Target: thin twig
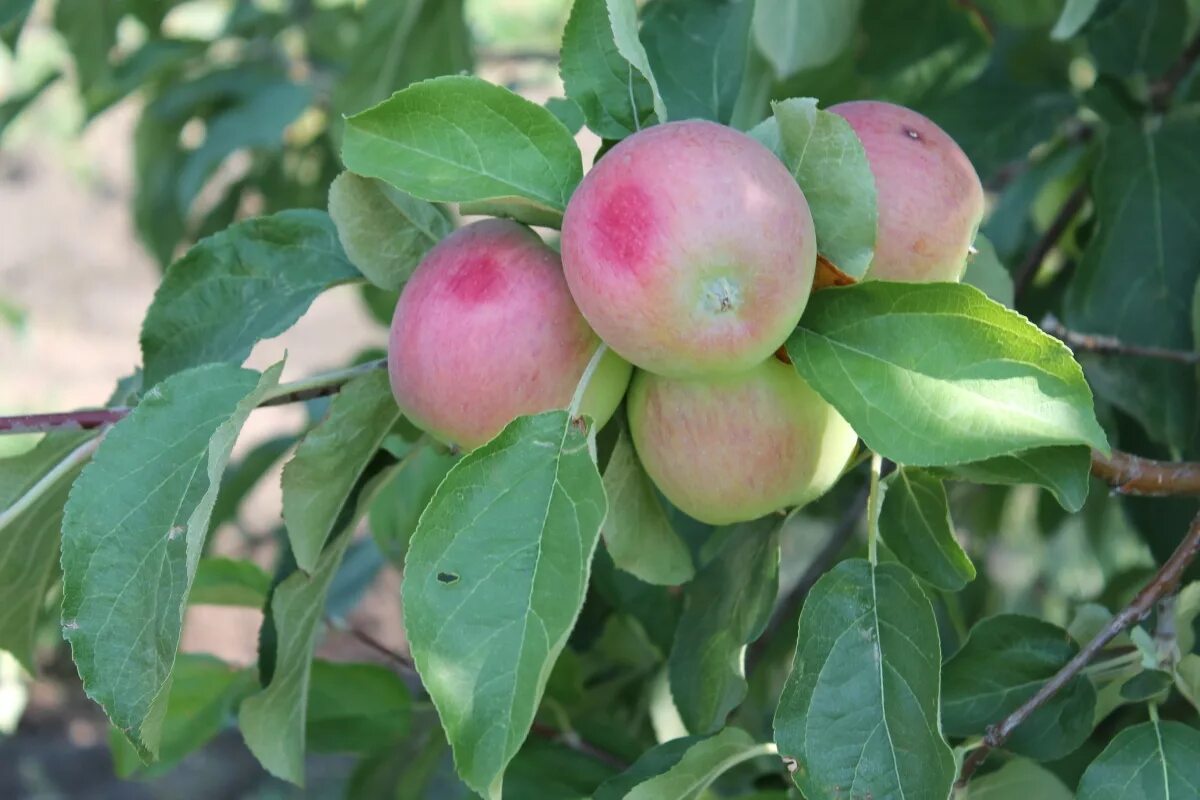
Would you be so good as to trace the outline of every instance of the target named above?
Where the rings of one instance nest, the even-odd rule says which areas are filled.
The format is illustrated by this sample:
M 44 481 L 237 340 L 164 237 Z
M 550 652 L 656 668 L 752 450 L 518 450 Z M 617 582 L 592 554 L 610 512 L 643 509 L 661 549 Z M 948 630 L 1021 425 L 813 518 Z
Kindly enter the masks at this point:
M 1080 673 L 1105 646 L 1132 625 L 1145 618 L 1160 599 L 1175 591 L 1184 572 L 1200 552 L 1200 513 L 1192 522 L 1186 535 L 1174 552 L 1149 583 L 1141 589 L 1135 598 L 1112 619 L 1104 629 L 1083 648 L 1031 698 L 997 724 L 989 727 L 980 746 L 972 751 L 964 762 L 957 786 L 963 787 L 992 751 L 1005 743 L 1013 731 Z
M 1063 204 L 1047 229 L 1030 250 L 1016 271 L 1014 282 L 1014 295 L 1019 298 L 1029 286 L 1045 259 L 1058 243 L 1073 220 L 1083 208 L 1088 196 L 1088 185 L 1086 180 L 1080 183 Z
M 1178 87 L 1184 81 L 1200 59 L 1200 31 L 1185 48 L 1177 59 L 1167 70 L 1160 79 L 1150 86 L 1149 96 L 1152 108 L 1160 112 L 1167 110 Z
M 1153 460 L 1115 450 L 1108 456 L 1093 449 L 1091 471 L 1093 475 L 1108 484 L 1120 494 L 1157 497 L 1200 494 L 1200 462 L 1170 462 Z
M 1172 361 L 1189 365 L 1200 364 L 1200 353 L 1149 346 L 1144 346 L 1125 343 L 1114 337 L 1103 335 L 1081 333 L 1070 330 L 1052 314 L 1047 314 L 1041 323 L 1042 330 L 1061 340 L 1073 350 L 1108 355 L 1138 357 Z

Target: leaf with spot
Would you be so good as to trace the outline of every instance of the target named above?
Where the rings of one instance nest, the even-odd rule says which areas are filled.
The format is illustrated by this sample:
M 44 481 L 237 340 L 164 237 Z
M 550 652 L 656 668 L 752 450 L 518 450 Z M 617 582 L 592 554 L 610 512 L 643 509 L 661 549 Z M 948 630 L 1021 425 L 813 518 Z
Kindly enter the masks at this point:
M 1196 157 L 1195 142 L 1200 141 L 1200 121 L 1185 117 L 1165 119 L 1160 126 L 1144 127 L 1140 122 L 1112 129 L 1104 139 L 1101 159 L 1093 179 L 1093 198 L 1096 208 L 1096 228 L 1066 293 L 1064 322 L 1076 332 L 1111 335 L 1128 344 L 1191 351 L 1193 347 L 1191 303 L 1200 273 L 1200 194 L 1193 190 L 1200 181 L 1200 158 Z M 1137 419 L 1156 441 L 1174 446 L 1190 440 L 1196 421 L 1196 381 L 1193 367 L 1156 359 L 1116 358 L 1083 355 L 1079 356 L 1098 395 Z
M 350 170 L 365 177 L 381 179 L 402 191 L 428 201 L 467 204 L 463 212 L 510 216 L 529 224 L 558 225 L 571 192 L 582 178 L 582 156 L 570 132 L 550 111 L 507 90 L 471 76 L 446 76 L 413 84 L 375 106 L 347 119 L 341 156 Z
M 64 504 L 73 481 L 82 468 L 82 463 L 70 464 L 65 460 L 95 436 L 89 433 L 62 432 L 47 435 L 31 450 L 20 455 L 0 460 L 0 649 L 10 652 L 30 674 L 35 674 L 34 641 L 38 620 L 42 617 L 47 593 L 59 553 L 59 537 Z M 30 499 L 29 491 L 40 486 L 36 499 Z M 23 502 L 24 510 L 15 511 L 17 502 Z
M 800 618 L 795 658 L 775 715 L 775 739 L 781 755 L 796 759 L 795 783 L 810 800 L 844 797 L 948 797 L 957 771 L 952 753 L 939 728 L 940 672 L 941 650 L 933 609 L 915 577 L 897 562 L 874 565 L 858 559 L 840 563 L 817 582 L 806 599 Z
M 331 402 L 326 417 L 307 434 L 284 469 L 282 477 L 282 511 L 290 545 L 298 567 L 306 572 L 312 572 L 342 512 L 344 504 L 387 434 L 400 419 L 400 412 L 392 395 L 387 370 L 374 370 L 351 381 L 341 389 Z
M 746 731 L 731 727 L 707 737 L 693 736 L 670 740 L 646 752 L 626 771 L 602 784 L 594 795 L 594 800 L 697 800 L 708 796 L 707 789 L 720 776 L 737 765 L 757 757 L 769 754 L 769 747 L 756 742 Z
M 889 478 L 879 519 L 880 532 L 888 546 L 898 559 L 923 580 L 940 589 L 953 592 L 959 591 L 977 576 L 975 568 L 955 537 L 946 492 L 941 480 L 925 470 L 902 467 Z
M 1079 782 L 1077 797 L 1093 800 L 1167 800 L 1200 796 L 1200 731 L 1179 722 L 1152 720 L 1120 731 L 1088 767 Z
M 500 797 L 504 771 L 528 733 L 552 668 L 583 605 L 592 557 L 607 507 L 602 481 L 588 450 L 587 437 L 563 410 L 515 419 L 495 439 L 464 457 L 448 474 L 421 518 L 408 550 L 403 591 L 406 627 L 415 663 L 437 709 L 453 749 L 458 772 L 472 788 L 490 798 Z
M 845 119 L 835 114 L 817 109 L 817 100 L 810 98 L 784 100 L 772 105 L 784 159 L 805 195 L 814 219 L 818 250 L 844 274 L 857 280 L 865 275 L 874 255 L 877 222 L 876 187 L 865 151 L 857 135 Z
M 220 479 L 238 433 L 251 411 L 277 383 L 282 362 L 262 374 L 228 365 L 209 365 L 180 372 L 148 391 L 133 412 L 112 427 L 73 487 L 65 509 L 62 528 L 63 630 L 88 696 L 97 701 L 145 759 L 157 755 L 186 603 L 205 539 Z
M 692 579 L 695 569 L 690 550 L 671 524 L 653 483 L 642 467 L 627 431 L 621 430 L 603 475 L 604 487 L 611 506 L 602 531 L 606 548 L 617 567 L 648 583 L 660 585 L 680 585 Z
M 334 285 L 361 279 L 361 275 L 345 257 L 333 224 L 326 212 L 296 209 L 242 222 L 198 243 L 168 269 L 143 322 L 141 344 L 144 363 L 144 385 L 153 386 L 165 378 L 190 367 L 211 363 L 241 364 L 259 340 L 278 335 L 295 323 L 319 294 Z
M 729 714 L 745 699 L 747 691 L 744 661 L 746 647 L 761 635 L 768 621 L 778 593 L 780 552 L 779 547 L 780 524 L 778 519 L 769 517 L 722 532 L 725 539 L 685 589 L 683 611 L 678 624 L 668 663 L 671 696 L 689 732 L 706 735 L 722 729 Z
M 956 736 L 976 736 L 1020 706 L 1077 653 L 1077 648 L 1065 631 L 1043 620 L 1015 614 L 1004 614 L 986 618 L 975 625 L 961 648 L 946 663 L 943 670 L 942 720 L 946 733 Z M 1088 677 L 1079 675 L 1014 730 L 1004 747 L 1016 753 L 1041 760 L 1054 760 L 1073 752 L 1091 734 L 1097 695 Z
M 452 231 L 452 224 L 446 214 L 437 206 L 404 193 L 381 181 L 344 172 L 332 182 L 329 191 L 329 213 L 337 228 L 339 238 L 349 258 L 374 285 L 389 291 L 398 291 L 406 282 L 426 252 Z
M 740 91 L 747 57 L 748 33 L 754 5 L 750 0 L 657 0 L 645 7 L 640 35 L 670 119 L 706 119 L 729 124 Z
M 787 342 L 787 350 L 798 373 L 839 411 L 872 450 L 899 463 L 915 466 L 935 466 L 973 462 L 1045 446 L 1085 444 L 1108 451 L 1107 438 L 1095 418 L 1090 389 L 1068 348 L 1020 315 L 990 300 L 973 287 L 944 283 L 914 284 L 873 281 L 814 293 L 798 328 Z

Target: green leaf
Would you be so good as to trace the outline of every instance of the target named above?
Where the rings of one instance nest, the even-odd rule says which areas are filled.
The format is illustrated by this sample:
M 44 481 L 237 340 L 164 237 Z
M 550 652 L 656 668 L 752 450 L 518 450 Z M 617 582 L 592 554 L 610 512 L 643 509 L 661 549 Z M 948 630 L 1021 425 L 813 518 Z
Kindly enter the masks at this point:
M 45 605 L 46 595 L 59 553 L 59 535 L 64 505 L 72 483 L 82 467 L 82 461 L 63 470 L 55 469 L 95 434 L 62 432 L 45 436 L 33 449 L 20 455 L 0 460 L 0 515 L 11 514 L 10 509 L 36 486 L 41 493 L 22 511 L 0 522 L 0 649 L 10 652 L 31 675 L 37 672 L 33 651 L 37 623 Z
M 945 470 L 947 476 L 976 483 L 1002 485 L 1027 484 L 1037 485 L 1049 490 L 1064 509 L 1072 513 L 1080 511 L 1088 495 L 1091 460 L 1091 448 L 1080 446 L 1060 446 L 1039 448 L 976 462 L 951 466 Z
M 619 140 L 655 122 L 654 91 L 649 82 L 620 52 L 616 43 L 607 0 L 575 0 L 563 34 L 561 50 L 560 73 L 568 98 L 578 105 L 590 130 L 605 139 Z
M 1166 120 L 1159 126 L 1126 125 L 1109 131 L 1093 183 L 1097 219 L 1096 228 L 1066 294 L 1064 319 L 1069 328 L 1081 333 L 1111 335 L 1128 344 L 1187 350 L 1193 349 L 1191 300 L 1200 274 L 1200 194 L 1192 190 L 1200 181 L 1200 162 L 1194 157 L 1194 143 L 1200 139 L 1200 121 L 1184 118 Z M 1098 394 L 1136 418 L 1156 441 L 1173 445 L 1190 440 L 1195 418 L 1195 369 L 1161 360 L 1099 357 L 1083 359 L 1089 378 Z
M 754 36 L 758 48 L 771 64 L 778 79 L 785 79 L 801 71 L 823 66 L 834 60 L 850 43 L 857 28 L 863 0 L 757 0 L 754 16 Z
M 1195 626 L 1197 617 L 1200 617 L 1200 581 L 1193 581 L 1181 589 L 1178 593 L 1175 605 L 1175 625 L 1179 647 L 1182 653 L 1191 653 L 1196 645 Z
M 187 597 L 207 531 L 220 479 L 238 432 L 252 410 L 277 382 L 282 362 L 262 374 L 228 365 L 211 365 L 180 372 L 146 392 L 138 406 L 111 429 L 72 489 L 65 509 L 62 530 L 63 630 L 88 696 L 98 702 L 144 758 L 157 755 Z
M 202 604 L 245 607 L 259 609 L 265 606 L 271 586 L 271 576 L 255 563 L 246 560 L 211 556 L 200 559 L 188 599 L 191 604 L 197 605 Z
M 603 475 L 605 492 L 610 502 L 610 512 L 602 529 L 605 545 L 616 566 L 648 583 L 660 585 L 678 585 L 690 581 L 695 572 L 690 550 L 672 526 L 652 481 L 642 468 L 627 432 L 622 429 Z
M 1155 669 L 1147 669 L 1141 671 L 1124 682 L 1120 688 L 1120 695 L 1123 699 L 1134 702 L 1147 701 L 1164 692 L 1172 685 L 1173 677 L 1170 673 Z
M 552 667 L 583 605 L 592 556 L 606 508 L 602 482 L 589 453 L 586 436 L 562 410 L 514 420 L 495 439 L 464 457 L 448 474 L 421 518 L 407 555 L 403 593 L 406 626 L 413 657 L 453 747 L 458 772 L 472 788 L 490 798 L 498 798 L 504 771 L 529 731 Z
M 54 71 L 47 75 L 35 84 L 26 90 L 17 94 L 8 96 L 0 105 L 0 137 L 2 137 L 6 128 L 51 85 L 57 81 L 61 76 L 60 72 Z
M 402 569 L 411 538 L 416 529 L 420 516 L 431 500 L 437 488 L 459 458 L 433 445 L 420 448 L 404 459 L 397 473 L 386 486 L 382 487 L 369 512 L 369 526 L 379 548 L 392 564 Z
M 1118 0 L 1113 10 L 1094 19 L 1088 27 L 1087 42 L 1096 66 L 1101 73 L 1123 76 L 1143 73 L 1153 77 L 1161 74 L 1174 62 L 1183 46 L 1185 34 L 1188 29 L 1188 9 L 1185 0 Z
M 342 252 L 333 223 L 324 212 L 312 210 L 289 210 L 267 217 L 247 220 L 198 243 L 182 258 L 170 266 L 147 313 L 141 333 L 145 385 L 152 386 L 172 374 L 201 364 L 223 362 L 240 364 L 259 340 L 278 335 L 295 323 L 321 292 L 334 285 L 361 278 Z
M 835 114 L 817 109 L 815 98 L 786 100 L 772 105 L 785 160 L 803 191 L 814 217 L 819 252 L 842 272 L 855 279 L 861 279 L 866 273 L 874 254 L 877 220 L 875 183 L 865 151 L 858 137 L 845 119 Z
M 204 746 L 225 728 L 231 719 L 234 706 L 254 685 L 251 671 L 236 669 L 217 658 L 204 654 L 180 653 L 177 659 L 162 726 L 162 737 L 159 760 L 146 768 L 137 752 L 119 731 L 111 730 L 109 739 L 117 775 L 124 778 L 138 774 L 159 775 L 168 771 L 184 758 Z
M 726 124 L 730 123 L 741 86 L 747 55 L 748 34 L 754 5 L 750 0 L 656 0 L 644 9 L 641 37 L 670 119 L 709 119 Z
M 1200 712 L 1200 655 L 1189 653 L 1184 655 L 1176 667 L 1175 674 L 1175 683 L 1176 687 L 1184 697 L 1196 710 Z
M 34 0 L 0 0 L 0 41 L 9 49 L 10 53 L 15 54 L 17 43 L 25 23 L 34 4 Z
M 974 245 L 977 252 L 971 257 L 963 279 L 966 283 L 979 289 L 993 300 L 1009 308 L 1014 307 L 1014 285 L 1012 275 L 1000 261 L 993 244 L 982 234 L 977 234 Z
M 210 534 L 223 524 L 236 522 L 240 505 L 261 480 L 295 444 L 298 437 L 294 434 L 287 434 L 269 439 L 257 445 L 243 456 L 241 460 L 230 464 L 224 474 L 210 521 Z
M 313 661 L 312 656 L 329 587 L 352 537 L 346 532 L 334 539 L 322 554 L 311 575 L 297 570 L 276 587 L 271 599 L 270 612 L 277 638 L 275 668 L 265 687 L 244 701 L 239 709 L 238 722 L 247 746 L 267 771 L 277 777 L 302 786 L 305 778 L 304 759 L 308 694 Z
M 966 642 L 943 666 L 942 723 L 948 735 L 965 736 L 980 734 L 1025 702 L 1078 651 L 1064 630 L 1040 619 L 1012 614 L 987 617 L 973 627 Z M 1040 760 L 1054 760 L 1072 752 L 1091 734 L 1096 695 L 1090 680 L 1079 674 L 1016 729 L 1005 745 L 1008 750 Z
M 1080 780 L 1076 796 L 1090 800 L 1168 800 L 1172 798 L 1195 797 L 1200 789 L 1200 760 L 1195 756 L 1200 750 L 1200 732 L 1182 723 L 1150 721 L 1122 730 L 1089 766 Z
M 648 81 L 652 92 L 654 110 L 659 122 L 666 122 L 669 118 L 653 72 L 650 67 L 648 57 L 639 35 L 638 10 L 637 0 L 606 0 L 611 23 L 614 42 L 621 56 Z
M 1095 418 L 1090 390 L 1067 348 L 1016 313 L 993 302 L 971 286 L 944 283 L 914 284 L 870 282 L 814 293 L 799 327 L 786 345 L 798 373 L 839 411 L 872 450 L 903 465 L 931 466 L 978 461 L 1042 446 L 1084 443 L 1108 451 L 1106 437 Z
M 722 728 L 729 713 L 744 701 L 747 691 L 744 662 L 745 648 L 761 635 L 769 619 L 779 590 L 779 519 L 767 518 L 728 530 L 720 547 L 685 588 L 684 604 L 668 663 L 671 694 L 689 732 L 708 735 Z
M 594 800 L 697 800 L 707 796 L 707 789 L 722 773 L 743 762 L 769 753 L 766 746 L 756 743 L 750 735 L 738 728 L 727 728 L 709 737 L 687 737 L 669 741 L 646 752 L 625 772 L 601 785 L 594 795 Z
M 54 7 L 54 26 L 65 40 L 75 65 L 75 75 L 86 106 L 93 97 L 102 93 L 111 80 L 112 70 L 110 55 L 115 52 L 117 41 L 117 26 L 123 11 L 120 4 L 111 0 L 59 0 Z
M 941 480 L 925 470 L 902 467 L 889 481 L 879 519 L 880 532 L 885 542 L 899 560 L 920 578 L 940 589 L 953 592 L 959 591 L 976 576 L 976 569 L 955 537 L 946 492 Z
M 610 766 L 565 744 L 538 739 L 529 739 L 513 761 L 505 775 L 504 798 L 511 800 L 591 800 L 596 789 L 602 782 L 611 777 L 614 771 Z
M 506 211 L 516 219 L 534 224 L 558 224 L 570 193 L 582 178 L 582 158 L 573 137 L 550 111 L 507 90 L 474 77 L 449 76 L 416 83 L 376 106 L 347 119 L 342 155 L 348 169 L 362 176 L 378 178 L 407 193 L 429 201 L 482 204 L 495 213 Z
M 294 456 L 284 468 L 282 478 L 282 511 L 290 545 L 298 567 L 309 574 L 314 570 L 322 550 L 334 529 L 346 500 L 387 434 L 400 419 L 400 412 L 391 393 L 387 371 L 382 369 L 370 372 L 351 381 L 332 400 L 327 415 L 302 441 Z
M 404 682 L 389 669 L 376 665 L 361 663 L 335 663 L 316 659 L 311 666 L 307 712 L 306 737 L 308 746 L 317 752 L 370 753 L 384 748 L 407 735 L 411 724 L 411 696 Z
M 957 772 L 951 750 L 939 730 L 940 645 L 934 611 L 913 574 L 897 563 L 874 565 L 860 559 L 841 562 L 819 580 L 808 596 L 801 613 L 795 659 L 774 718 L 775 738 L 781 755 L 796 759 L 795 783 L 810 800 L 848 796 L 947 797 Z
M 1060 16 L 1051 31 L 1051 38 L 1061 41 L 1071 38 L 1081 31 L 1093 15 L 1102 0 L 1066 0 Z
M 551 97 L 543 105 L 560 120 L 572 135 L 577 134 L 583 127 L 586 121 L 581 108 L 574 100 L 564 97 Z
M 427 202 L 419 200 L 380 181 L 362 177 L 349 172 L 344 172 L 333 181 L 329 191 L 329 213 L 337 227 L 339 238 L 349 258 L 373 284 L 389 291 L 399 291 L 428 250 L 452 231 L 452 223 L 441 209 Z
M 973 800 L 1072 800 L 1073 794 L 1054 773 L 1032 761 L 1025 759 L 1014 759 L 995 771 L 974 779 L 970 783 L 969 797 Z

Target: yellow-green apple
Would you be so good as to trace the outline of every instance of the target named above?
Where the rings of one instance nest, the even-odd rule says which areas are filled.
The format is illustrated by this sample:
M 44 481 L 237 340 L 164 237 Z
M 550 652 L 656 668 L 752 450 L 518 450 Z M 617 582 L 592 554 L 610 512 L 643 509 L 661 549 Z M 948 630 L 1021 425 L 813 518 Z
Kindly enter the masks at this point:
M 715 123 L 694 120 L 654 126 L 628 137 L 606 154 L 586 176 L 568 203 L 562 227 L 562 251 L 565 274 L 576 302 L 594 330 L 622 357 L 648 371 L 678 377 L 735 373 L 754 367 L 782 344 L 795 327 L 805 307 L 812 286 L 816 254 L 813 221 L 806 199 L 788 170 L 767 148 L 743 133 Z
M 633 444 L 649 476 L 671 502 L 694 518 L 713 524 L 726 524 L 753 519 L 787 507 L 807 503 L 827 491 L 838 478 L 856 446 L 857 438 L 847 422 L 788 365 L 772 357 L 745 373 L 679 380 L 636 370 L 630 387 L 627 408 Z
M 393 318 L 387 354 L 392 389 L 399 407 L 413 422 L 446 443 L 472 449 L 488 441 L 517 416 L 568 407 L 581 376 L 601 342 L 575 307 L 564 279 L 558 254 L 526 227 L 507 220 L 487 220 L 468 225 L 444 239 L 425 256 L 402 291 Z M 630 365 L 610 351 L 602 357 L 584 396 L 580 410 L 602 425 L 612 414 L 625 391 L 631 371 Z
M 959 281 L 963 274 L 970 250 L 984 212 L 984 194 L 979 177 L 964 152 L 948 134 L 925 116 L 904 107 L 877 101 L 855 101 L 832 106 L 827 110 L 846 119 L 862 142 L 875 180 L 878 212 L 876 249 L 865 278 L 910 282 Z

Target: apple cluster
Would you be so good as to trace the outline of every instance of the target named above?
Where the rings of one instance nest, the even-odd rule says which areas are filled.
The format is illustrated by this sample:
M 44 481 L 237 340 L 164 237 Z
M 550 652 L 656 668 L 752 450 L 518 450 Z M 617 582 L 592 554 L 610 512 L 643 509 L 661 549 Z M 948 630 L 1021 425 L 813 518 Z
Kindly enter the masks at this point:
M 569 407 L 577 385 L 602 343 L 608 345 L 587 385 L 579 411 L 603 427 L 625 397 L 629 428 L 639 458 L 660 491 L 682 511 L 704 522 L 726 525 L 809 502 L 834 484 L 856 449 L 857 437 L 846 421 L 777 354 L 805 311 L 816 272 L 817 240 L 809 204 L 791 173 L 775 154 L 747 134 L 712 122 L 693 120 L 653 126 L 617 143 L 587 174 L 568 204 L 562 225 L 561 255 L 517 222 L 494 219 L 467 225 L 431 249 L 398 299 L 389 342 L 389 374 L 398 405 L 413 422 L 446 443 L 470 450 L 488 441 L 516 416 Z M 847 120 L 863 144 L 876 184 L 878 218 L 875 253 L 864 279 L 907 281 L 958 281 L 984 210 L 981 183 L 965 154 L 940 127 L 914 111 L 882 102 L 859 101 L 829 108 Z

